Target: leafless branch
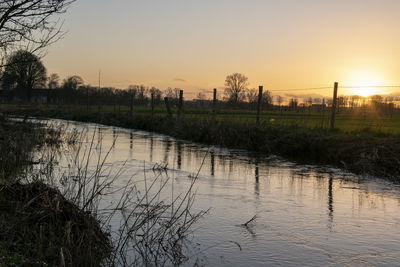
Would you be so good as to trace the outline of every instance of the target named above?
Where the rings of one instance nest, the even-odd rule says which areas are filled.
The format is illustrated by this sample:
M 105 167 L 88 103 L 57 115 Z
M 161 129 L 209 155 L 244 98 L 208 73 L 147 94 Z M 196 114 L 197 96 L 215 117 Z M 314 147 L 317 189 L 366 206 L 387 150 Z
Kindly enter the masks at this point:
M 66 10 L 75 0 L 1 0 L 0 5 L 0 55 L 2 59 L 8 54 L 16 50 L 24 49 L 30 52 L 42 52 L 44 48 L 59 40 L 64 34 L 62 30 L 63 22 L 54 16 L 64 14 Z

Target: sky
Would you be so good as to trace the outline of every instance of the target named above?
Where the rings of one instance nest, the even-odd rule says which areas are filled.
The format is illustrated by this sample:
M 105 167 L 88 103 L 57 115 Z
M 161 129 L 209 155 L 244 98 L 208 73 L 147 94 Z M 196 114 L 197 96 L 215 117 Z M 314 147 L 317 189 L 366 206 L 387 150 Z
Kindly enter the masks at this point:
M 101 86 L 109 86 L 123 89 L 132 84 L 142 84 L 163 89 L 170 87 L 183 89 L 187 98 L 201 92 L 209 93 L 214 87 L 223 90 L 226 76 L 235 72 L 244 73 L 249 79 L 251 89 L 262 85 L 273 93 L 282 95 L 291 93 L 330 96 L 332 89 L 285 91 L 278 90 L 331 87 L 336 80 L 339 84 L 339 94 L 386 94 L 400 91 L 400 88 L 340 88 L 340 86 L 400 85 L 400 0 L 197 0 L 77 0 L 63 16 L 64 30 L 68 31 L 64 38 L 50 47 L 43 61 L 49 73 L 58 73 L 61 78 L 71 75 L 80 75 L 87 84 L 98 85 L 99 71 L 101 72 Z

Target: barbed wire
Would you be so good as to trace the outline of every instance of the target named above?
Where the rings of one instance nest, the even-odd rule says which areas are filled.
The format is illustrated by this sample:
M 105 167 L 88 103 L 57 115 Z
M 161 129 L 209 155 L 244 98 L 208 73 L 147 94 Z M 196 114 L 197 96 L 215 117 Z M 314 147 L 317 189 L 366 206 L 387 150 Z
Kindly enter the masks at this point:
M 307 88 L 303 88 L 287 89 L 271 89 L 270 91 L 282 92 L 285 91 L 299 91 L 316 90 L 322 90 L 333 89 L 333 87 L 331 86 L 329 87 L 323 87 Z
M 339 84 L 339 88 L 351 89 L 364 88 L 400 88 L 400 85 L 370 85 L 354 86 L 356 85 L 348 86 L 340 86 Z
M 400 85 L 362 85 L 358 86 L 356 85 L 344 86 L 340 86 L 339 84 L 339 89 L 350 89 L 377 88 L 400 88 Z M 333 90 L 333 86 L 326 86 L 324 87 L 304 88 L 283 89 L 271 89 L 268 91 L 275 92 L 281 92 L 300 91 L 321 90 L 329 90 L 327 89 Z

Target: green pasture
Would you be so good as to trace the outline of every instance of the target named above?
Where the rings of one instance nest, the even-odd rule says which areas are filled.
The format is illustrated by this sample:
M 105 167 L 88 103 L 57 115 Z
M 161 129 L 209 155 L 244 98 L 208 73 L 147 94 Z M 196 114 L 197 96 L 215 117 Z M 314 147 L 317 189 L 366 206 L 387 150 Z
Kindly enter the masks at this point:
M 366 112 L 340 112 L 336 114 L 335 127 L 344 132 L 350 132 L 368 129 L 374 132 L 380 132 L 392 134 L 400 134 L 400 113 L 396 112 L 391 115 L 377 113 L 372 111 Z M 300 112 L 290 111 L 261 111 L 261 123 L 266 124 L 291 125 L 313 129 L 318 128 L 330 128 L 331 111 L 327 110 L 324 112 L 316 112 L 304 111 Z M 129 107 L 125 106 L 90 106 L 88 111 L 86 106 L 33 105 L 6 105 L 2 104 L 0 109 L 39 109 L 53 111 L 60 110 L 65 111 L 78 112 L 83 114 L 88 113 L 122 113 L 129 116 L 130 112 Z M 221 109 L 217 111 L 216 119 L 219 120 L 229 121 L 246 124 L 256 122 L 256 110 Z M 185 118 L 201 119 L 212 118 L 212 114 L 210 109 L 193 108 L 184 108 L 184 114 Z M 133 112 L 136 114 L 151 115 L 151 107 L 135 106 Z M 154 109 L 154 116 L 167 116 L 167 112 L 166 108 L 161 106 Z M 171 108 L 174 117 L 178 112 L 176 108 Z

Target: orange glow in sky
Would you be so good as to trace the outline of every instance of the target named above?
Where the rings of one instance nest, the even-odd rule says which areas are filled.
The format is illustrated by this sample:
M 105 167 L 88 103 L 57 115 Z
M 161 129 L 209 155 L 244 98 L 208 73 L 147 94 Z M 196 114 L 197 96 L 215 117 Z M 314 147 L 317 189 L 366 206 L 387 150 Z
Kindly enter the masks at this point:
M 346 88 L 345 90 L 346 94 L 351 95 L 359 95 L 365 97 L 378 94 L 381 95 L 388 94 L 387 88 L 380 88 L 376 86 L 387 85 L 390 83 L 384 78 L 384 76 L 378 72 L 371 71 L 367 70 L 358 70 L 356 71 L 350 71 L 349 76 L 350 78 L 348 82 L 350 86 L 354 86 L 356 88 Z
M 174 0 L 130 1 L 85 0 L 75 2 L 64 16 L 64 28 L 69 32 L 63 39 L 51 46 L 44 61 L 49 73 L 57 73 L 62 77 L 79 74 L 87 84 L 97 85 L 99 69 L 102 74 L 101 85 L 126 89 L 131 84 L 141 84 L 165 89 L 169 87 L 183 89 L 186 97 L 191 98 L 201 91 L 210 97 L 213 87 L 223 91 L 226 76 L 237 71 L 249 77 L 250 89 L 263 85 L 266 90 L 281 90 L 291 88 L 310 88 L 330 86 L 336 81 L 341 85 L 400 85 L 400 33 L 400 0 L 340 0 L 332 1 L 310 0 L 305 1 L 291 0 L 213 0 L 191 1 Z M 392 93 L 400 89 L 363 88 L 343 89 L 339 93 L 366 95 Z M 297 93 L 331 96 L 331 90 L 320 91 L 316 90 Z

